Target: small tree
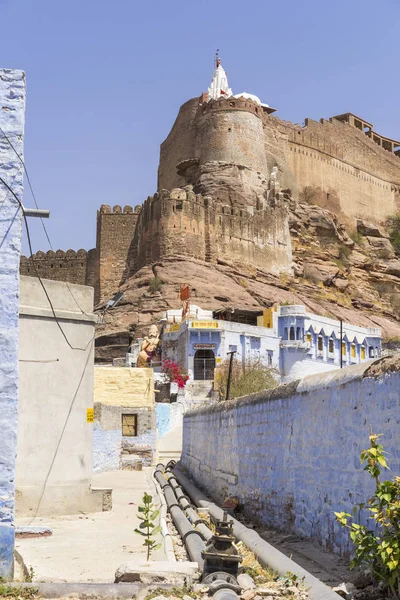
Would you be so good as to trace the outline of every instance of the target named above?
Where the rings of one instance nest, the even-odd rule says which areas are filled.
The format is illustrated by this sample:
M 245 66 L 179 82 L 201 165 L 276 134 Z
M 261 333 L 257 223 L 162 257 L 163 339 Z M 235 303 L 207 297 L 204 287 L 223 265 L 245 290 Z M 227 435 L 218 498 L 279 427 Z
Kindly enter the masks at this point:
M 318 196 L 318 189 L 313 186 L 304 186 L 299 194 L 299 197 L 300 201 L 309 204 L 314 204 Z
M 148 286 L 149 292 L 153 294 L 157 292 L 161 291 L 163 283 L 164 283 L 161 278 L 156 275 L 154 277 L 149 280 Z
M 244 362 L 233 359 L 231 380 L 230 395 L 233 398 L 241 397 L 267 389 L 275 388 L 277 384 L 275 373 L 273 369 L 263 365 L 259 359 L 248 360 Z M 229 359 L 216 369 L 215 383 L 215 387 L 219 392 L 221 398 L 225 398 L 226 393 L 229 369 Z
M 152 496 L 145 492 L 142 499 L 143 504 L 139 505 L 137 516 L 141 522 L 138 529 L 133 530 L 138 534 L 146 538 L 143 544 L 147 549 L 147 561 L 149 561 L 152 552 L 160 548 L 162 545 L 161 543 L 157 544 L 153 537 L 162 531 L 160 526 L 156 526 L 153 522 L 159 515 L 159 510 L 155 510 L 152 501 Z
M 375 527 L 371 529 L 353 522 L 349 522 L 350 515 L 343 512 L 335 513 L 336 518 L 339 523 L 350 531 L 350 537 L 355 546 L 355 555 L 350 564 L 351 568 L 358 566 L 366 566 L 371 570 L 375 583 L 381 582 L 388 591 L 390 598 L 396 599 L 400 598 L 400 477 L 396 477 L 391 481 L 380 481 L 379 477 L 382 469 L 389 469 L 382 446 L 379 442 L 380 435 L 370 434 L 370 448 L 361 452 L 361 463 L 366 463 L 365 469 L 375 481 L 376 488 L 374 495 L 365 503 L 357 505 L 356 510 L 366 508 L 370 514 L 369 518 L 375 520 Z

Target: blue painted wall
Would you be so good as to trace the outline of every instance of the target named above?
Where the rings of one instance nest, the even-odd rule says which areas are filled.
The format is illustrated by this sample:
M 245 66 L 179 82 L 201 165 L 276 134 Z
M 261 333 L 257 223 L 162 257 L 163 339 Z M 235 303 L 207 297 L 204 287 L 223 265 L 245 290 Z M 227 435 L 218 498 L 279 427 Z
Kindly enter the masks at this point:
M 166 433 L 170 430 L 170 421 L 171 405 L 167 403 L 156 403 L 156 423 L 158 438 L 162 437 Z
M 377 378 L 364 376 L 369 363 L 337 371 L 307 377 L 300 381 L 238 401 L 223 403 L 188 413 L 184 417 L 182 462 L 195 480 L 219 501 L 230 495 L 237 495 L 247 515 L 263 524 L 315 539 L 336 552 L 347 552 L 352 548 L 346 531 L 335 522 L 333 511 L 351 512 L 355 504 L 367 500 L 375 488 L 370 477 L 360 465 L 360 452 L 369 445 L 369 429 L 371 424 L 375 433 L 383 433 L 382 442 L 387 452 L 391 471 L 386 473 L 386 479 L 400 474 L 400 372 L 386 373 Z
M 140 448 L 147 448 L 152 449 L 154 458 L 156 447 L 156 430 L 148 430 L 135 437 L 123 437 L 121 429 L 114 429 L 106 430 L 102 429 L 99 422 L 95 420 L 93 430 L 93 472 L 96 473 L 107 471 L 119 470 L 121 466 L 122 446 L 124 441 Z M 144 466 L 150 466 L 152 460 L 148 459 L 143 459 Z
M 21 213 L 18 203 L 0 181 L 0 369 L 0 531 L 0 577 L 12 578 L 13 572 L 15 489 L 15 468 L 17 433 L 18 397 L 18 324 L 19 302 L 19 265 L 21 246 Z M 25 96 L 25 74 L 21 71 L 0 69 L 0 127 L 9 138 L 19 154 L 23 157 L 23 143 Z M 0 176 L 7 182 L 22 203 L 23 181 L 22 164 L 0 131 Z

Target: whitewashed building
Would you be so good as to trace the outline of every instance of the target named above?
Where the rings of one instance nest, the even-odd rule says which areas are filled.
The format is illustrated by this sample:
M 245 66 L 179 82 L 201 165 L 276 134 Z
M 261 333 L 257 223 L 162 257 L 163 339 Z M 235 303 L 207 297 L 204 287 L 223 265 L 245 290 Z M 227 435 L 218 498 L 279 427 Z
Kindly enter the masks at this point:
M 381 355 L 381 330 L 377 328 L 363 328 L 307 312 L 303 305 L 277 306 L 264 310 L 223 309 L 216 311 L 203 310 L 195 305 L 191 305 L 188 313 L 182 322 L 180 310 L 165 312 L 162 321 L 165 326 L 162 344 L 163 357 L 176 361 L 195 380 L 212 380 L 214 375 L 214 368 L 228 358 L 228 353 L 234 351 L 238 360 L 259 360 L 265 365 L 279 370 L 283 381 L 288 381 L 309 375 L 343 367 L 372 359 Z

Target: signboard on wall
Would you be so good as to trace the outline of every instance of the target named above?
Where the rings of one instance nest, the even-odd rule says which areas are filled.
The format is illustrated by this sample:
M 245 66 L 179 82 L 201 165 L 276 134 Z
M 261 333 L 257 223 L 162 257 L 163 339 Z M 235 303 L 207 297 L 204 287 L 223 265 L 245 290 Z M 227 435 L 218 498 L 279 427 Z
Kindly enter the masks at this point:
M 89 423 L 93 423 L 94 421 L 94 408 L 87 408 L 86 411 L 86 421 Z
M 218 329 L 219 326 L 217 321 L 192 321 L 191 326 L 192 328 L 201 329 Z
M 194 344 L 193 345 L 194 349 L 214 349 L 216 348 L 216 344 L 214 343 L 196 343 Z

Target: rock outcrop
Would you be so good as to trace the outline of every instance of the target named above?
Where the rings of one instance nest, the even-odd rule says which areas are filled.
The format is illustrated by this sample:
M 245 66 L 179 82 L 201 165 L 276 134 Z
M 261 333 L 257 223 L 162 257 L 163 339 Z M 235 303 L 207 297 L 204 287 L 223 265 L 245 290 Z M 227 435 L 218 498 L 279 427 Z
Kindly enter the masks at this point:
M 278 303 L 304 304 L 310 311 L 347 321 L 362 326 L 381 327 L 386 340 L 400 339 L 400 260 L 396 255 L 384 230 L 359 220 L 353 233 L 330 211 L 314 205 L 293 203 L 290 212 L 290 229 L 294 260 L 292 276 L 287 275 L 275 276 L 265 271 L 235 266 L 224 260 L 213 264 L 185 256 L 176 255 L 144 267 L 120 287 L 125 296 L 116 308 L 106 313 L 97 331 L 96 357 L 99 362 L 107 362 L 126 353 L 130 338 L 141 337 L 151 323 L 157 321 L 165 310 L 179 308 L 178 292 L 180 284 L 189 283 L 192 302 L 206 309 L 229 307 L 256 309 Z M 149 291 L 155 287 L 149 285 L 156 276 L 159 283 L 157 291 Z

